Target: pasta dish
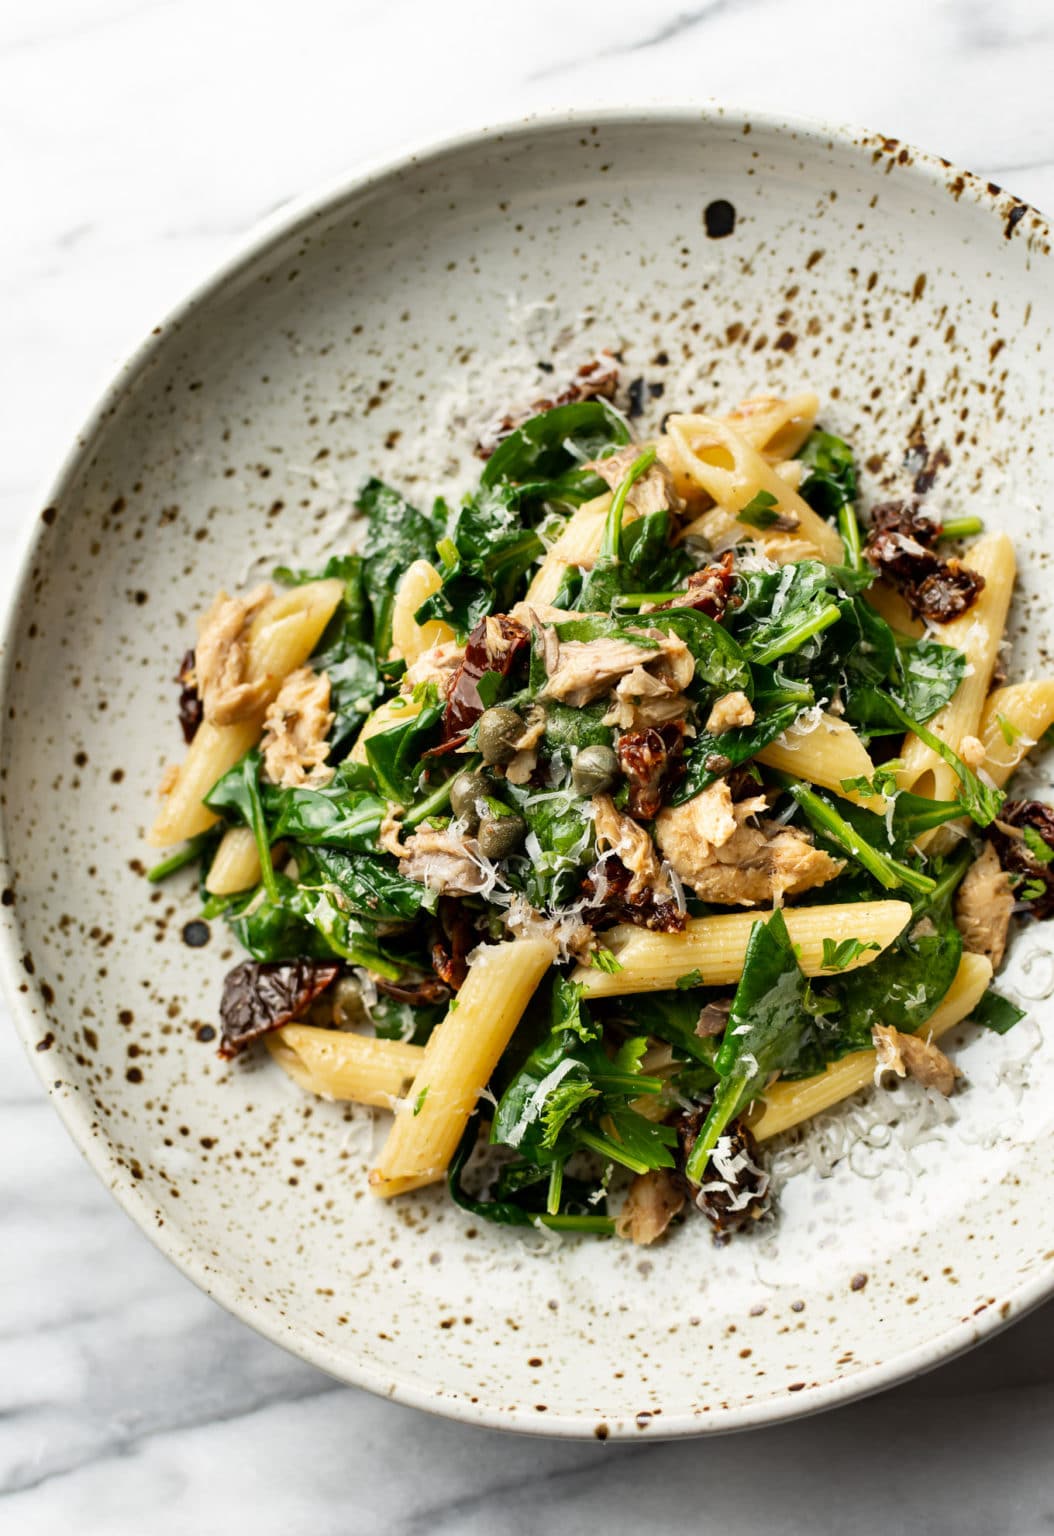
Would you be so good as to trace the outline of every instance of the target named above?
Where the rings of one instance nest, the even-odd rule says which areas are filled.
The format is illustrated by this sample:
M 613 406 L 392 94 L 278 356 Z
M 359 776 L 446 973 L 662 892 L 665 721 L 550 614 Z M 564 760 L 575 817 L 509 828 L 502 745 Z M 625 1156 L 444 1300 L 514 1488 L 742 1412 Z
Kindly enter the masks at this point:
M 602 353 L 562 395 L 499 423 L 478 450 L 485 463 L 473 493 L 423 512 L 376 478 L 361 489 L 362 547 L 310 572 L 287 567 L 243 595 L 217 594 L 179 671 L 186 757 L 166 774 L 151 843 L 171 851 L 149 878 L 197 865 L 205 918 L 223 918 L 248 956 L 226 976 L 220 1008 L 224 1059 L 261 1044 L 305 1093 L 387 1110 L 391 1122 L 368 1184 L 385 1199 L 444 1180 L 458 1205 L 493 1222 L 653 1241 L 695 1209 L 723 1236 L 754 1223 L 771 1206 L 765 1144 L 883 1078 L 914 1077 L 933 1093 L 952 1094 L 960 1072 L 938 1042 L 966 1019 L 1003 1034 L 1023 1013 L 991 987 L 1012 923 L 1054 913 L 1054 810 L 1007 794 L 1007 781 L 1054 721 L 1054 681 L 1006 682 L 1001 653 L 1016 568 L 1010 539 L 971 516 L 937 519 L 926 500 L 941 459 L 918 460 L 906 495 L 863 509 L 849 445 L 816 425 L 816 396 L 749 398 L 726 415 L 670 414 L 650 440 L 633 440 L 642 384 L 631 385 L 629 415 L 615 408 L 616 362 Z

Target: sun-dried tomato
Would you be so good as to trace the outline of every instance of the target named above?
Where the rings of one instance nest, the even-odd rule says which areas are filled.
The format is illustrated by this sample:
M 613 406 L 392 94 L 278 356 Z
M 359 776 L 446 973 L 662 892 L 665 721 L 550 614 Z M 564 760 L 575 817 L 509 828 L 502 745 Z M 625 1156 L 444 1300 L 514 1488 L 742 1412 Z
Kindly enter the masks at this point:
M 651 820 L 659 813 L 665 793 L 684 775 L 683 753 L 684 722 L 674 721 L 660 726 L 621 734 L 617 743 L 618 758 L 629 792 L 626 809 L 629 815 L 639 820 Z
M 250 1043 L 268 1032 L 301 1017 L 312 1003 L 340 974 L 341 964 L 319 960 L 299 959 L 291 962 L 265 963 L 246 961 L 231 970 L 225 978 L 220 1008 L 222 1031 L 219 1055 L 230 1060 Z
M 185 742 L 190 745 L 203 719 L 203 704 L 198 691 L 195 674 L 195 652 L 191 648 L 185 654 L 180 664 L 176 679 L 181 688 L 178 706 L 178 715 Z
M 718 561 L 690 574 L 687 579 L 687 590 L 657 606 L 657 610 L 684 608 L 691 608 L 704 613 L 716 621 L 720 621 L 728 607 L 737 607 L 740 601 L 732 594 L 735 582 L 733 551 L 729 550 Z
M 496 673 L 503 678 L 508 677 L 519 659 L 529 647 L 529 632 L 523 625 L 504 614 L 483 619 L 470 634 L 462 661 L 452 675 L 447 690 L 447 702 L 443 720 L 443 743 L 432 755 L 447 752 L 464 743 L 465 738 L 486 707 L 479 693 L 479 681 L 486 673 Z

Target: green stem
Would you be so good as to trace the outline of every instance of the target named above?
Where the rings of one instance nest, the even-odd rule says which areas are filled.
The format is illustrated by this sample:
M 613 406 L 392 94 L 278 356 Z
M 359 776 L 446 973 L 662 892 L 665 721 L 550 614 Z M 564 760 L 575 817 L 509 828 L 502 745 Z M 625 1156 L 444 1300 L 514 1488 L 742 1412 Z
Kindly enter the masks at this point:
M 547 1212 L 549 1216 L 558 1216 L 562 1191 L 564 1166 L 562 1162 L 554 1162 L 551 1168 L 547 1200 Z
M 982 519 L 976 516 L 964 516 L 964 517 L 948 519 L 941 524 L 939 539 L 956 539 L 973 536 L 982 533 L 984 526 Z
M 148 871 L 146 877 L 149 882 L 158 883 L 179 870 L 195 862 L 200 858 L 207 839 L 207 834 L 199 834 L 183 846 L 161 860 Z
M 573 1215 L 541 1215 L 536 1218 L 539 1224 L 551 1229 L 594 1233 L 600 1235 L 615 1235 L 615 1223 L 612 1218 L 603 1216 Z
M 606 1159 L 616 1162 L 638 1175 L 649 1171 L 649 1165 L 627 1153 L 616 1141 L 598 1132 L 580 1128 L 577 1133 L 580 1142 Z
M 785 787 L 806 813 L 812 825 L 842 847 L 887 890 L 902 886 L 920 893 L 931 894 L 937 884 L 933 879 L 889 857 L 873 847 L 831 806 L 805 784 L 788 776 L 779 775 Z
M 964 877 L 974 858 L 973 850 L 967 844 L 948 864 L 934 883 L 932 891 L 924 898 L 920 898 L 914 905 L 914 909 L 917 914 L 942 906 L 947 903 Z
M 715 1099 L 703 1128 L 693 1147 L 685 1166 L 685 1173 L 688 1179 L 697 1184 L 702 1183 L 710 1155 L 732 1116 L 731 1112 L 739 1102 L 750 1080 L 750 1073 L 741 1073 L 736 1077 L 726 1077 L 722 1079 L 719 1094 Z
M 846 564 L 856 572 L 862 568 L 861 538 L 859 524 L 852 503 L 843 502 L 838 511 L 838 524 L 845 551 Z
M 773 641 L 767 648 L 752 654 L 751 659 L 758 664 L 767 664 L 784 655 L 798 650 L 804 642 L 837 622 L 841 616 L 841 610 L 836 604 L 830 604 L 813 617 L 804 620 L 777 640 Z
M 655 448 L 648 448 L 633 461 L 616 490 L 606 520 L 599 558 L 616 560 L 620 552 L 622 520 L 626 500 L 633 485 L 653 464 L 657 456 Z
M 664 592 L 642 593 L 628 593 L 618 595 L 615 600 L 615 607 L 629 609 L 640 609 L 646 602 L 658 603 L 667 602 L 686 594 L 687 588 Z

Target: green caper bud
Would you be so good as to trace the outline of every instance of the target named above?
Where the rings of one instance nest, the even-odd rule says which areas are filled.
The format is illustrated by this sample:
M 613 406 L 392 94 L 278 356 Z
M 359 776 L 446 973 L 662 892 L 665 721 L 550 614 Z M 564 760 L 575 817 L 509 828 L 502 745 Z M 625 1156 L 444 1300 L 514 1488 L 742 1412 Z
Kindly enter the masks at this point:
M 477 835 L 479 850 L 485 858 L 495 861 L 508 857 L 520 847 L 526 835 L 527 827 L 523 818 L 518 815 L 487 816 L 481 820 Z
M 524 731 L 523 721 L 517 713 L 507 706 L 497 705 L 486 710 L 478 721 L 477 747 L 486 765 L 504 765 L 510 762 L 515 754 L 516 748 L 515 744 Z
M 480 817 L 478 802 L 490 794 L 491 786 L 484 774 L 465 770 L 456 776 L 451 784 L 450 799 L 452 811 L 459 820 L 465 823 L 469 832 L 474 832 L 479 823 Z
M 618 780 L 620 771 L 617 755 L 611 747 L 598 744 L 581 749 L 575 758 L 572 767 L 572 780 L 576 793 L 588 797 L 608 792 Z

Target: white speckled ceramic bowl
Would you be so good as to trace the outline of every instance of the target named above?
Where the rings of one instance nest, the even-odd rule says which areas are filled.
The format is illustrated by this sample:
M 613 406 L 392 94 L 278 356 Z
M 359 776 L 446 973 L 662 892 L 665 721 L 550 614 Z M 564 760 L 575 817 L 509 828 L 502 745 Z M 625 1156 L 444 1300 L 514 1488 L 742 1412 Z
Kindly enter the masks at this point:
M 125 1208 L 199 1285 L 260 1331 L 345 1380 L 429 1409 L 515 1430 L 590 1436 L 691 1434 L 753 1425 L 843 1402 L 946 1358 L 1046 1295 L 1054 1283 L 1054 1202 L 1047 1136 L 1054 1093 L 1054 1042 L 1046 1002 L 1008 1038 L 957 1033 L 957 1058 L 968 1075 L 953 1124 L 919 1147 L 860 1148 L 825 1181 L 808 1172 L 788 1186 L 777 1226 L 720 1250 L 697 1220 L 654 1251 L 585 1240 L 548 1241 L 475 1225 L 434 1190 L 385 1206 L 364 1193 L 372 1127 L 367 1115 L 305 1100 L 267 1060 L 221 1065 L 208 1038 L 232 945 L 219 922 L 205 948 L 187 948 L 182 929 L 198 910 L 189 880 L 147 885 L 142 838 L 162 765 L 180 751 L 172 676 L 195 614 L 215 590 L 285 557 L 304 565 L 347 542 L 349 497 L 369 470 L 423 496 L 455 483 L 482 423 L 500 406 L 538 394 L 537 361 L 620 348 L 627 373 L 666 387 L 651 411 L 732 402 L 751 392 L 813 385 L 824 400 L 822 419 L 857 445 L 867 497 L 897 482 L 909 437 L 949 451 L 936 493 L 1013 530 L 1022 555 L 1015 672 L 1043 657 L 1049 636 L 1049 544 L 1037 514 L 1054 492 L 1049 366 L 1054 300 L 1048 226 L 1002 191 L 885 139 L 709 111 L 667 110 L 558 118 L 461 140 L 369 173 L 281 217 L 158 329 L 120 376 L 77 442 L 41 511 L 7 633 L 3 693 L 4 972 L 29 1051 L 69 1130 Z M 1020 934 L 1006 984 L 1041 999 L 1054 979 L 1042 929 Z

